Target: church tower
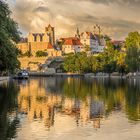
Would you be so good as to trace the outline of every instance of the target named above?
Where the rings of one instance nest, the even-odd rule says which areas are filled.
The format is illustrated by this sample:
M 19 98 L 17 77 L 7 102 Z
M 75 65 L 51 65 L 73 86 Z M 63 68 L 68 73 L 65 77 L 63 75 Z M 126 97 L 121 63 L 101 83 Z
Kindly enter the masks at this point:
M 45 32 L 49 38 L 49 43 L 51 43 L 54 47 L 55 43 L 55 34 L 54 27 L 52 27 L 49 23 L 48 27 L 45 27 Z

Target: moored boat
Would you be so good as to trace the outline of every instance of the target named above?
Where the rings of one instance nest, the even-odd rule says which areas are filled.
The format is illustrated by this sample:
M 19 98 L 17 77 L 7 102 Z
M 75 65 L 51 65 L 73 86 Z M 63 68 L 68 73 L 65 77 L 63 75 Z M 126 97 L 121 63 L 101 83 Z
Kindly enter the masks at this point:
M 19 71 L 13 78 L 16 79 L 28 79 L 29 78 L 29 74 L 28 71 L 24 70 Z

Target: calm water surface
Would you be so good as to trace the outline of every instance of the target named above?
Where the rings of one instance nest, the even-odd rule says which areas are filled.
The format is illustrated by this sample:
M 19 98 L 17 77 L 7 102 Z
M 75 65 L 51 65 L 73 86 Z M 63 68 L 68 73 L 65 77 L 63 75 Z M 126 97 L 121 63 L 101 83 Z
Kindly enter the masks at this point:
M 0 84 L 0 140 L 94 140 L 107 140 L 111 139 L 116 140 L 140 140 L 140 81 L 132 80 L 129 81 L 125 80 L 98 80 L 78 78 L 32 78 L 29 80 L 15 80 Z

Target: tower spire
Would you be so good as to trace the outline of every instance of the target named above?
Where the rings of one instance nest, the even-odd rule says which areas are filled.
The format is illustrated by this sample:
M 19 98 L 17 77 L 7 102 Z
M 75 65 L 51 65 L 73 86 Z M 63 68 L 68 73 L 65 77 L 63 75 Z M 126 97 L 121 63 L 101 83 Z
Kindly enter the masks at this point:
M 76 33 L 76 37 L 80 38 L 80 32 L 78 27 L 77 26 Z

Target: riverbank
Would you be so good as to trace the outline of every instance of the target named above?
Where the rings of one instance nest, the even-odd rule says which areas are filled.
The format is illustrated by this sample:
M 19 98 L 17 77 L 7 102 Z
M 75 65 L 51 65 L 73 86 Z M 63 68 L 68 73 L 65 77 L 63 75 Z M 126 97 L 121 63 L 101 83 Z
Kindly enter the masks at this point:
M 4 77 L 0 77 L 0 84 L 10 79 L 10 77 L 6 76 Z
M 92 73 L 88 73 L 83 75 L 85 76 L 83 77 L 88 78 L 116 78 L 121 79 L 119 78 L 124 79 L 128 78 L 127 77 L 126 75 L 120 76 L 122 75 L 115 75 L 109 74 L 111 75 L 107 74 L 96 74 Z
M 40 72 L 29 72 L 29 75 L 32 76 L 41 77 L 39 76 L 44 77 L 78 77 L 81 76 L 79 77 L 84 76 L 84 74 L 70 73 L 54 73 Z
M 108 73 L 96 73 L 98 74 L 90 73 L 85 74 L 75 73 L 56 73 L 40 72 L 29 72 L 30 77 L 31 76 L 38 77 L 78 77 L 93 78 L 109 78 L 124 79 L 140 79 L 140 73 L 134 74 L 131 73 L 123 75 L 123 77 L 121 74 L 117 73 L 113 73 L 109 75 Z
M 140 73 L 131 73 L 125 74 L 122 76 L 121 74 L 117 73 L 113 73 L 109 75 L 108 73 L 100 73 L 96 74 L 92 73 L 88 73 L 83 75 L 85 76 L 83 77 L 88 78 L 110 78 L 123 79 L 140 79 Z

